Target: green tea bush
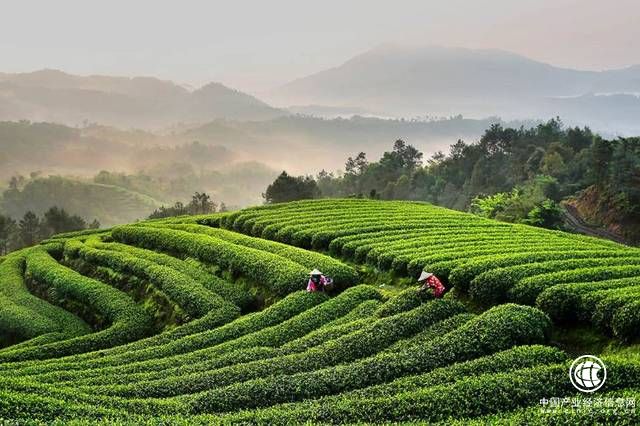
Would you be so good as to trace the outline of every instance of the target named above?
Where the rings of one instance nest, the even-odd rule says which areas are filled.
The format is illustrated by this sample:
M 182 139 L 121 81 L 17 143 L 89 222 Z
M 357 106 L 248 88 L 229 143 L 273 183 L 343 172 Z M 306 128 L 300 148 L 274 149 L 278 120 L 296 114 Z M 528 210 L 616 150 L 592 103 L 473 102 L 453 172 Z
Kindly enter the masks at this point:
M 640 292 L 633 295 L 635 299 L 626 303 L 614 313 L 611 322 L 611 328 L 615 335 L 625 340 L 632 340 L 640 336 L 640 301 L 636 298 Z
M 620 310 L 626 306 L 634 306 L 634 302 L 636 302 L 640 293 L 640 288 L 635 287 L 630 289 L 623 289 L 604 293 L 600 299 L 595 304 L 592 316 L 592 322 L 597 326 L 606 331 L 613 331 L 613 319 Z M 626 311 L 617 318 L 617 324 L 620 330 L 627 330 L 627 324 L 632 324 L 634 321 L 635 311 L 632 309 Z M 628 335 L 623 337 L 632 337 L 638 334 L 637 330 Z
M 598 399 L 614 401 L 613 406 L 603 406 L 578 410 L 572 405 L 566 405 L 542 411 L 540 406 L 532 406 L 511 411 L 474 418 L 469 417 L 461 419 L 448 419 L 446 423 L 452 426 L 482 426 L 486 425 L 507 426 L 524 424 L 534 426 L 555 426 L 579 424 L 584 425 L 588 424 L 599 425 L 635 425 L 640 423 L 640 414 L 637 410 L 621 408 L 616 405 L 621 400 L 625 405 L 627 400 L 633 400 L 637 401 L 640 397 L 640 391 L 631 389 L 600 393 Z M 582 404 L 590 402 L 588 397 L 577 398 Z
M 478 275 L 471 281 L 469 292 L 470 297 L 480 303 L 487 306 L 509 300 L 509 296 L 518 298 L 518 293 L 509 293 L 517 283 L 525 278 L 548 273 L 558 273 L 565 274 L 574 269 L 594 268 L 601 265 L 605 271 L 612 267 L 626 265 L 630 263 L 640 263 L 640 258 L 630 255 L 630 257 L 596 258 L 563 260 L 528 263 L 519 265 L 489 270 Z M 568 283 L 571 279 L 571 275 L 567 275 Z M 534 296 L 532 303 L 536 302 Z M 523 288 L 519 286 L 518 291 Z
M 105 266 L 120 272 L 141 277 L 156 286 L 189 315 L 196 318 L 201 317 L 210 311 L 219 309 L 240 311 L 236 306 L 226 301 L 218 295 L 205 288 L 192 278 L 170 267 L 155 263 L 126 253 L 106 250 L 100 250 L 86 245 L 77 241 L 69 241 L 65 246 L 65 255 L 69 257 L 79 257 L 88 262 L 95 265 Z
M 111 366 L 118 366 L 124 374 L 127 370 L 136 371 L 140 366 L 136 363 L 145 362 L 153 368 L 164 368 L 172 363 L 172 357 L 191 352 L 196 352 L 201 349 L 221 344 L 278 324 L 297 315 L 326 300 L 327 296 L 321 293 L 307 293 L 305 290 L 291 294 L 263 311 L 243 316 L 233 321 L 212 329 L 169 339 L 158 340 L 155 336 L 125 345 L 87 354 L 64 358 L 57 362 L 20 365 L 16 366 L 18 370 L 28 374 L 48 373 L 55 370 L 79 370 L 87 368 L 99 368 Z M 167 332 L 158 336 L 168 335 L 173 337 L 171 332 Z
M 108 327 L 97 332 L 35 347 L 19 349 L 0 354 L 0 362 L 51 358 L 113 346 L 141 338 L 148 332 L 151 322 L 149 314 L 123 293 L 100 282 L 83 276 L 74 271 L 59 264 L 43 249 L 30 252 L 26 260 L 26 271 L 34 281 L 55 290 L 59 297 L 69 298 L 80 302 L 101 316 Z
M 347 199 L 318 199 L 256 207 L 229 213 L 159 219 L 92 232 L 54 236 L 42 245 L 0 257 L 0 419 L 10 424 L 290 424 L 431 423 L 566 424 L 606 421 L 633 424 L 637 416 L 621 417 L 598 411 L 593 417 L 539 414 L 540 398 L 576 396 L 566 374 L 572 357 L 546 343 L 551 336 L 551 319 L 569 327 L 580 321 L 598 328 L 623 342 L 636 341 L 640 324 L 640 250 L 604 240 L 515 224 L 503 223 L 418 202 Z M 640 373 L 640 359 L 628 348 L 621 357 L 605 357 L 608 379 L 599 395 L 634 395 Z M 392 283 L 385 295 L 403 287 L 423 269 L 435 273 L 452 291 L 440 300 L 412 286 L 386 299 L 378 292 L 376 278 Z M 150 337 L 154 303 L 146 302 L 150 294 L 189 320 Z M 309 270 L 317 267 L 336 280 L 337 290 L 327 293 L 304 292 Z M 357 267 L 301 247 L 319 249 L 357 263 Z M 536 307 L 507 303 L 482 311 L 484 306 L 516 300 Z M 374 278 L 373 285 L 358 285 L 359 276 Z M 114 287 L 131 290 L 134 300 Z
M 344 424 L 358 422 L 377 423 L 404 422 L 447 422 L 457 418 L 474 417 L 513 410 L 523 407 L 539 404 L 540 399 L 547 398 L 550 390 L 560 397 L 575 395 L 575 390 L 566 377 L 567 363 L 521 369 L 507 373 L 489 373 L 474 377 L 466 377 L 453 383 L 419 389 L 390 396 L 376 397 L 345 398 L 338 401 L 330 400 L 323 404 L 305 403 L 284 405 L 270 409 L 253 411 L 225 416 L 221 418 L 231 423 L 299 423 L 310 422 L 317 423 Z M 609 388 L 614 389 L 630 385 L 640 377 L 640 371 L 637 365 L 631 366 L 613 364 L 610 368 L 612 373 L 626 376 L 622 380 Z
M 530 304 L 534 304 L 537 298 L 543 290 L 557 284 L 569 282 L 576 282 L 603 281 L 617 278 L 634 277 L 640 274 L 640 265 L 632 266 L 628 265 L 620 266 L 616 266 L 617 262 L 611 262 L 611 265 L 587 268 L 582 268 L 566 271 L 552 272 L 522 279 L 509 289 L 508 294 L 509 299 L 517 303 Z M 637 259 L 624 259 L 629 263 L 636 263 Z
M 419 291 L 415 286 L 402 291 L 401 293 L 392 297 L 382 305 L 379 308 L 375 313 L 376 316 L 383 317 L 394 315 L 398 313 L 413 309 L 421 304 L 433 299 L 434 297 L 432 292 L 424 291 Z
M 308 277 L 308 269 L 286 258 L 267 252 L 235 244 L 206 235 L 199 235 L 182 231 L 139 226 L 119 226 L 112 231 L 113 238 L 117 241 L 152 249 L 157 249 L 194 257 L 204 262 L 217 265 L 234 273 L 243 275 L 265 286 L 279 295 L 285 295 L 293 291 L 305 288 Z
M 640 277 L 628 277 L 618 279 L 572 283 L 565 283 L 552 286 L 542 291 L 536 300 L 536 306 L 549 315 L 551 319 L 557 322 L 573 322 L 590 318 L 592 312 L 585 312 L 583 305 L 583 299 L 588 298 L 591 293 L 604 290 L 612 290 L 630 287 L 640 286 Z
M 103 250 L 109 250 L 126 253 L 160 265 L 169 267 L 189 276 L 193 279 L 199 282 L 202 286 L 219 295 L 224 299 L 238 306 L 245 310 L 253 301 L 252 296 L 242 288 L 212 274 L 207 271 L 203 265 L 199 267 L 192 261 L 184 261 L 174 257 L 148 250 L 117 243 L 104 243 L 91 241 L 86 242 L 93 247 Z
M 252 348 L 278 347 L 321 327 L 326 323 L 347 314 L 362 302 L 366 300 L 376 299 L 380 297 L 378 293 L 373 287 L 363 285 L 350 288 L 336 297 L 308 309 L 293 317 L 278 324 L 264 328 L 238 338 L 182 355 L 177 355 L 165 358 L 161 360 L 153 359 L 148 362 L 138 363 L 95 370 L 88 373 L 80 372 L 71 375 L 76 379 L 91 377 L 98 377 L 103 384 L 111 382 L 111 377 L 115 377 L 118 382 L 125 382 L 127 375 L 135 374 L 137 378 L 147 381 L 174 375 L 182 375 L 211 370 L 218 362 L 218 357 L 234 352 L 241 358 L 242 354 L 237 352 L 244 349 L 252 350 Z M 58 381 L 61 376 L 48 375 Z
M 279 255 L 304 266 L 310 270 L 317 268 L 321 270 L 327 275 L 332 277 L 336 283 L 340 283 L 341 287 L 347 287 L 355 284 L 358 278 L 357 274 L 354 269 L 333 258 L 318 253 L 279 243 L 261 239 L 249 237 L 222 229 L 218 229 L 196 225 L 170 225 L 169 228 L 195 233 L 200 233 L 224 240 L 232 243 Z
M 227 411 L 262 406 L 335 394 L 393 380 L 399 377 L 422 373 L 457 362 L 468 360 L 510 348 L 516 345 L 540 343 L 546 340 L 550 326 L 549 319 L 540 311 L 534 308 L 508 304 L 493 308 L 457 329 L 430 342 L 408 347 L 394 353 L 384 353 L 344 365 L 339 365 L 314 371 L 284 376 L 276 376 L 247 381 L 230 386 L 208 391 L 194 397 L 192 404 L 194 412 Z M 422 305 L 426 308 L 439 306 L 442 301 L 435 301 Z
M 281 374 L 290 374 L 305 371 L 323 366 L 329 366 L 350 361 L 376 353 L 399 339 L 408 337 L 416 333 L 427 325 L 461 312 L 464 308 L 460 303 L 452 301 L 435 301 L 414 310 L 380 320 L 352 333 L 310 349 L 302 353 L 296 353 L 262 361 L 258 361 L 211 371 L 179 376 L 151 382 L 141 382 L 131 386 L 107 386 L 98 388 L 102 394 L 106 394 L 131 397 L 162 397 L 202 391 L 211 388 L 254 379 L 268 375 Z
M 626 256 L 630 255 L 628 250 L 621 250 L 617 252 L 590 249 L 575 250 L 575 243 L 570 243 L 574 247 L 561 245 L 558 249 L 548 252 L 544 248 L 539 247 L 531 253 L 512 253 L 499 255 L 479 257 L 463 264 L 452 271 L 449 277 L 449 281 L 451 285 L 456 287 L 459 291 L 466 292 L 469 290 L 469 285 L 475 277 L 487 271 L 494 269 L 523 264 L 546 261 L 570 259 Z M 555 248 L 556 244 L 551 247 Z
M 28 251 L 23 251 L 7 256 L 5 261 L 0 266 L 0 343 L 8 345 L 27 340 L 40 336 L 48 334 L 54 335 L 59 337 L 63 335 L 69 337 L 78 336 L 89 332 L 89 327 L 81 319 L 58 307 L 52 305 L 32 295 L 28 290 L 23 278 L 25 261 L 25 256 Z

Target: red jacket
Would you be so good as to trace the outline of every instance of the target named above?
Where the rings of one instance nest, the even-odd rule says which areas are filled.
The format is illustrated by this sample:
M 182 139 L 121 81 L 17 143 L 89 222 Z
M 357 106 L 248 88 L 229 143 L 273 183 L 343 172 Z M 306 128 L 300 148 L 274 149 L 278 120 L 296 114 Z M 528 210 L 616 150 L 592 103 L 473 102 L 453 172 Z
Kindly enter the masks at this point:
M 327 281 L 326 277 L 323 274 L 320 278 L 320 279 L 318 284 L 314 283 L 312 279 L 309 279 L 307 287 L 307 292 L 323 291 Z
M 430 277 L 425 280 L 424 286 L 428 287 L 432 289 L 435 297 L 438 298 L 442 297 L 445 291 L 445 288 L 438 278 L 434 275 L 431 275 Z

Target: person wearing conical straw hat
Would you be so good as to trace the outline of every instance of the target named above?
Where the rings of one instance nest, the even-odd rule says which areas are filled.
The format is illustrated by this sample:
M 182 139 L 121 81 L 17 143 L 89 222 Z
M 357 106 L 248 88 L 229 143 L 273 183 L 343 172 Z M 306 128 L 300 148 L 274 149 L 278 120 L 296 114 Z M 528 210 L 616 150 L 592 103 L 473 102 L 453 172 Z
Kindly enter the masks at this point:
M 326 286 L 330 283 L 330 279 L 326 277 L 323 273 L 316 268 L 312 270 L 309 274 L 310 278 L 308 282 L 307 289 L 308 292 L 325 291 Z
M 433 273 L 422 271 L 420 276 L 418 279 L 418 283 L 421 284 L 419 291 L 425 291 L 430 288 L 433 292 L 434 297 L 438 298 L 442 297 L 445 291 L 445 287 L 437 277 Z

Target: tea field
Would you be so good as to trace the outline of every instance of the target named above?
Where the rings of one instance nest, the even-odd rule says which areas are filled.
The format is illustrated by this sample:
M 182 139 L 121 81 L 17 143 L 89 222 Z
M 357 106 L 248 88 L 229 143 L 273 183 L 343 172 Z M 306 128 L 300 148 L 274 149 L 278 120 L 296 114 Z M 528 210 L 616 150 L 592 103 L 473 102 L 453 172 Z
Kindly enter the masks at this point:
M 114 424 L 260 424 L 420 422 L 450 424 L 637 424 L 640 420 L 630 403 L 640 397 L 640 353 L 636 345 L 640 332 L 640 250 L 596 238 L 494 221 L 422 203 L 344 199 L 327 199 L 262 206 L 229 213 L 148 221 L 101 230 L 64 234 L 0 258 L 0 417 L 5 423 Z M 608 368 L 605 385 L 594 394 L 581 394 L 571 385 L 568 372 L 575 355 L 558 342 L 558 336 L 574 331 L 596 337 L 616 349 L 598 353 Z M 435 273 L 449 290 L 441 300 L 416 291 L 415 279 L 423 269 Z M 335 288 L 327 293 L 306 293 L 307 272 L 316 267 L 335 280 Z M 541 402 L 553 399 L 568 402 L 552 409 Z M 571 406 L 592 397 L 586 410 Z

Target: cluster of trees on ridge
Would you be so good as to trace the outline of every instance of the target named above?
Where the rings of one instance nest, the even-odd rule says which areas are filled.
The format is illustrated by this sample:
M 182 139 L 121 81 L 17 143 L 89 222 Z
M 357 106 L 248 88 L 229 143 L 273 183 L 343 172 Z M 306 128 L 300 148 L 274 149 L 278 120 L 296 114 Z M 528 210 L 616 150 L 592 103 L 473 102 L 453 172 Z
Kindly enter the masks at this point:
M 190 202 L 186 204 L 179 201 L 172 206 L 167 207 L 162 206 L 149 215 L 148 219 L 156 219 L 179 216 L 186 215 L 191 215 L 208 214 L 218 212 L 225 212 L 229 210 L 224 202 L 217 203 L 211 199 L 211 196 L 206 193 L 195 192 Z
M 77 215 L 72 215 L 57 206 L 53 206 L 40 217 L 31 211 L 26 212 L 22 218 L 17 221 L 10 217 L 0 214 L 0 255 L 4 255 L 11 251 L 35 244 L 44 239 L 56 234 L 87 229 L 96 229 L 100 227 L 100 223 L 95 219 L 89 224 L 81 217 Z
M 89 223 L 82 217 L 68 213 L 65 209 L 54 206 L 46 210 L 40 217 L 32 211 L 27 211 L 18 221 L 9 216 L 0 214 L 0 256 L 25 247 L 34 245 L 47 238 L 56 234 L 87 229 L 97 229 L 101 226 L 100 222 L 96 219 Z M 173 205 L 168 207 L 162 206 L 154 210 L 147 218 L 155 219 L 186 215 L 208 214 L 218 212 L 227 212 L 228 208 L 224 202 L 216 203 L 207 193 L 195 192 L 188 203 L 177 202 Z
M 574 203 L 579 207 L 585 207 L 585 194 L 595 194 L 596 204 L 592 219 L 602 219 L 603 225 L 622 222 L 639 224 L 640 220 L 640 138 L 620 138 L 616 140 L 605 140 L 587 128 L 566 128 L 557 117 L 532 128 L 506 128 L 498 124 L 492 125 L 475 144 L 459 140 L 450 147 L 449 153 L 437 152 L 424 163 L 421 151 L 401 140 L 397 140 L 391 151 L 385 152 L 378 161 L 369 161 L 364 151 L 347 159 L 344 170 L 334 173 L 323 171 L 314 177 L 306 176 L 294 177 L 284 172 L 268 187 L 263 195 L 267 203 L 282 202 L 298 199 L 328 197 L 365 197 L 379 199 L 420 200 L 459 210 L 467 210 L 489 217 L 512 222 L 520 222 L 552 228 L 562 226 L 560 201 Z M 599 215 L 604 209 L 607 213 L 606 219 Z M 632 238 L 638 238 L 631 228 Z
M 5 190 L 0 193 L 0 213 L 15 219 L 19 218 L 30 211 L 38 215 L 42 215 L 52 206 L 57 206 L 66 210 L 69 214 L 82 216 L 86 221 L 96 219 L 105 226 L 131 222 L 147 215 L 162 204 L 158 200 L 141 193 L 119 186 L 103 184 L 80 178 L 53 175 L 43 176 L 37 172 L 31 172 L 28 177 L 17 175 L 11 177 Z
M 41 173 L 33 172 L 26 176 L 18 174 L 9 177 L 6 189 L 0 191 L 0 213 L 15 218 L 20 218 L 29 210 L 40 216 L 52 205 L 57 205 L 72 214 L 80 214 L 83 218 L 97 219 L 105 226 L 132 222 L 148 215 L 155 210 L 179 200 L 187 204 L 196 191 L 211 194 L 218 200 L 224 199 L 229 208 L 238 208 L 250 204 L 259 204 L 261 189 L 276 177 L 277 173 L 256 163 L 246 163 L 234 165 L 233 170 L 194 172 L 190 165 L 175 164 L 156 170 L 131 174 L 121 172 L 101 171 L 91 178 L 51 175 L 45 176 Z

